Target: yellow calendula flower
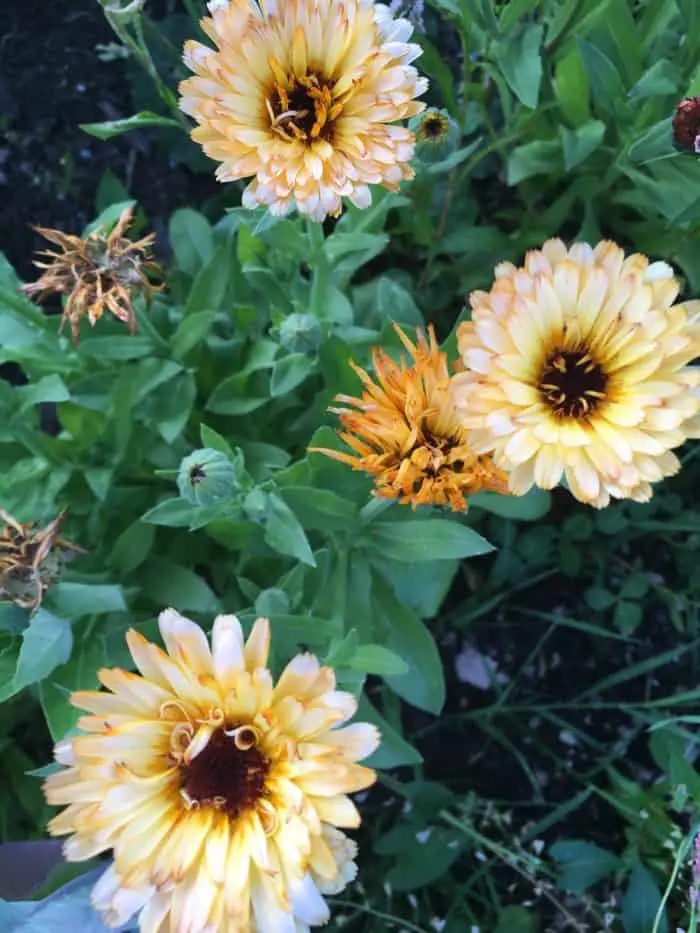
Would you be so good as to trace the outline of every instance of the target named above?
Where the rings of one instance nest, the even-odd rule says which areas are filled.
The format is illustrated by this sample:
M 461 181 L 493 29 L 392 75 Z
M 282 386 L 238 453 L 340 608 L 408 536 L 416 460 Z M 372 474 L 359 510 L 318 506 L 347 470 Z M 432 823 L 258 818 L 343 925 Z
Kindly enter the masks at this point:
M 364 387 L 361 399 L 340 394 L 335 400 L 351 407 L 330 408 L 339 415 L 343 429 L 338 435 L 355 453 L 323 449 L 317 451 L 373 476 L 378 495 L 413 505 L 449 505 L 453 511 L 466 510 L 468 496 L 483 490 L 507 493 L 507 477 L 492 464 L 491 456 L 479 456 L 473 450 L 468 432 L 457 417 L 451 395 L 447 356 L 439 349 L 433 328 L 429 328 L 429 339 L 418 329 L 415 345 L 396 324 L 396 331 L 413 361 L 409 366 L 403 358 L 398 364 L 379 348 L 373 348 L 372 355 L 376 381 L 363 369 L 351 362 Z
M 427 90 L 427 82 L 410 63 L 420 55 L 420 46 L 408 42 L 414 28 L 407 19 L 394 19 L 387 6 L 368 0 L 214 0 L 208 4 L 210 16 L 202 21 L 202 28 L 216 46 L 216 51 L 192 40 L 185 45 L 185 63 L 196 75 L 182 82 L 180 107 L 199 124 L 192 135 L 209 157 L 221 163 L 216 176 L 223 182 L 254 176 L 242 197 L 245 207 L 268 206 L 273 214 L 286 214 L 295 204 L 300 212 L 318 221 L 340 212 L 343 196 L 362 209 L 371 204 L 370 184 L 397 190 L 401 181 L 414 177 L 409 162 L 414 152 L 414 137 L 409 129 L 391 124 L 420 112 L 425 105 L 414 100 Z
M 645 502 L 652 496 L 652 483 L 676 472 L 680 464 L 672 450 L 698 432 L 700 370 L 688 365 L 700 354 L 700 302 L 674 303 L 680 287 L 666 262 L 651 263 L 643 254 L 626 255 L 616 244 L 605 240 L 594 247 L 580 242 L 569 248 L 555 238 L 527 254 L 523 268 L 501 263 L 490 292 L 477 291 L 471 295 L 472 321 L 461 325 L 458 340 L 465 371 L 453 377 L 455 403 L 477 449 L 494 455 L 495 462 L 510 473 L 510 491 L 521 495 L 534 484 L 547 489 L 556 486 L 564 476 L 575 498 L 599 508 L 607 505 L 611 497 Z
M 48 228 L 35 227 L 36 231 L 60 248 L 60 252 L 46 249 L 39 254 L 49 261 L 36 261 L 34 265 L 43 270 L 40 278 L 34 283 L 23 286 L 22 290 L 30 296 L 37 295 L 39 300 L 53 294 L 66 295 L 66 301 L 61 326 L 69 324 L 73 341 L 77 346 L 82 319 L 86 316 L 93 327 L 106 311 L 127 324 L 131 334 L 136 331 L 136 318 L 131 298 L 137 293 L 144 293 L 149 301 L 154 291 L 160 290 L 150 281 L 150 276 L 163 274 L 151 257 L 151 249 L 156 237 L 150 234 L 135 242 L 125 236 L 133 218 L 133 210 L 129 207 L 122 212 L 117 223 L 107 236 L 100 227 L 84 238 Z
M 335 690 L 335 674 L 309 654 L 298 655 L 287 666 L 275 685 L 267 665 L 271 629 L 266 619 L 258 619 L 246 643 L 236 616 L 220 615 L 214 623 L 210 645 L 199 625 L 168 609 L 158 619 L 167 653 L 131 629 L 126 636 L 139 675 L 115 668 L 98 672 L 104 691 L 73 693 L 72 704 L 88 713 L 77 725 L 84 732 L 62 742 L 56 747 L 56 759 L 67 767 L 45 780 L 47 802 L 66 807 L 48 826 L 53 835 L 71 834 L 63 847 L 68 860 L 84 860 L 113 849 L 114 861 L 95 886 L 91 900 L 109 926 L 118 927 L 137 914 L 141 933 L 304 933 L 328 920 L 330 913 L 321 893 L 337 893 L 355 876 L 355 846 L 337 827 L 357 827 L 361 818 L 347 795 L 373 784 L 376 773 L 356 763 L 374 751 L 380 739 L 374 726 L 362 723 L 344 726 L 358 708 L 353 695 Z

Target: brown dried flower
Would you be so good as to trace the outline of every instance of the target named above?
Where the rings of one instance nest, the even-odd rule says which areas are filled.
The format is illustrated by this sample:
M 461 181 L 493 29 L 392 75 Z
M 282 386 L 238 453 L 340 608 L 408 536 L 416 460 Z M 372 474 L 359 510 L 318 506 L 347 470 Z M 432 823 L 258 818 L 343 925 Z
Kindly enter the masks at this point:
M 60 329 L 69 321 L 73 343 L 77 346 L 82 318 L 86 316 L 93 327 L 106 310 L 128 325 L 131 334 L 136 331 L 136 318 L 131 299 L 136 292 L 143 292 L 149 301 L 154 291 L 161 289 L 150 281 L 149 275 L 162 275 L 159 266 L 151 259 L 150 250 L 155 238 L 153 233 L 133 243 L 125 234 L 133 218 L 133 210 L 129 206 L 123 212 L 110 234 L 105 236 L 103 228 L 99 228 L 83 238 L 53 229 L 36 226 L 35 230 L 51 242 L 59 246 L 62 251 L 44 250 L 38 254 L 47 257 L 48 262 L 35 261 L 36 267 L 45 270 L 37 281 L 21 287 L 28 295 L 38 295 L 38 301 L 54 293 L 67 295 Z
M 0 601 L 10 601 L 21 607 L 34 609 L 38 607 L 47 588 L 59 579 L 62 566 L 65 560 L 78 553 L 86 553 L 79 546 L 58 537 L 59 530 L 65 514 L 61 513 L 43 529 L 37 529 L 38 522 L 22 523 L 0 508 L 0 519 L 6 523 L 0 532 Z
M 680 150 L 698 154 L 700 150 L 700 96 L 683 99 L 678 103 L 672 124 L 674 145 Z

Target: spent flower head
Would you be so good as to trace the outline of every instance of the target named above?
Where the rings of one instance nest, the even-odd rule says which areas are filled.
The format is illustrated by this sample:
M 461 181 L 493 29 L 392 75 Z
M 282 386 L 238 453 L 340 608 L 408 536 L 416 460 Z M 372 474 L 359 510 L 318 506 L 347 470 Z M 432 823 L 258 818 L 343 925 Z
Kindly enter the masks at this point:
M 59 537 L 59 532 L 65 513 L 61 513 L 44 528 L 38 528 L 38 522 L 22 523 L 0 508 L 0 519 L 5 523 L 0 532 L 0 601 L 10 601 L 21 607 L 36 609 L 40 604 L 47 588 L 59 580 L 63 564 L 78 553 L 84 553 L 82 548 Z
M 317 222 L 340 213 L 344 197 L 361 209 L 371 205 L 371 184 L 397 190 L 402 180 L 412 178 L 413 135 L 408 128 L 392 124 L 421 112 L 424 105 L 414 100 L 427 90 L 427 82 L 410 63 L 422 53 L 419 46 L 408 42 L 414 28 L 407 19 L 394 19 L 388 7 L 369 0 L 266 0 L 257 4 L 244 0 L 217 0 L 208 4 L 210 16 L 202 21 L 202 28 L 217 48 L 213 49 L 192 40 L 185 45 L 185 63 L 196 74 L 180 84 L 180 108 L 198 122 L 192 136 L 210 157 L 220 163 L 216 177 L 223 182 L 253 177 L 243 196 L 244 207 L 268 206 L 273 214 L 284 214 L 294 207 Z
M 86 316 L 93 327 L 106 310 L 127 324 L 131 333 L 136 331 L 136 317 L 131 298 L 138 293 L 144 293 L 148 300 L 160 287 L 151 282 L 149 276 L 162 274 L 160 268 L 151 258 L 151 248 L 156 236 L 150 234 L 135 242 L 125 236 L 133 217 L 133 209 L 127 206 L 110 233 L 106 236 L 101 226 L 83 238 L 56 230 L 35 226 L 36 231 L 60 248 L 60 252 L 53 250 L 44 250 L 39 253 L 46 261 L 35 261 L 35 265 L 44 271 L 36 282 L 23 286 L 22 290 L 31 296 L 36 295 L 39 300 L 56 293 L 67 297 L 60 328 L 69 323 L 73 341 L 77 346 L 82 319 Z
M 335 400 L 344 406 L 328 409 L 338 415 L 343 429 L 337 433 L 353 452 L 310 448 L 373 476 L 378 495 L 413 505 L 447 505 L 454 511 L 466 510 L 468 496 L 483 490 L 507 493 L 506 475 L 495 467 L 490 456 L 480 456 L 471 447 L 469 435 L 457 416 L 450 391 L 450 377 L 446 354 L 440 350 L 432 326 L 427 336 L 419 329 L 414 344 L 398 326 L 393 325 L 410 357 L 410 365 L 403 356 L 399 364 L 379 348 L 372 348 L 374 379 L 363 368 L 350 363 L 364 385 L 361 399 L 339 394 Z

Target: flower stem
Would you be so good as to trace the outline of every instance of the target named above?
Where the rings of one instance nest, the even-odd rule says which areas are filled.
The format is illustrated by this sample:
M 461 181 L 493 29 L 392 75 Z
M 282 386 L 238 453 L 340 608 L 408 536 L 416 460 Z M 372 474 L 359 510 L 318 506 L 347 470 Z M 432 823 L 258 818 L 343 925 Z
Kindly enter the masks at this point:
M 331 268 L 325 248 L 325 239 L 322 225 L 307 218 L 306 229 L 309 246 L 309 261 L 313 274 L 310 303 L 310 312 L 318 318 L 323 318 L 326 306 L 327 296 L 331 275 Z
M 145 70 L 153 82 L 159 95 L 174 118 L 185 132 L 189 135 L 190 127 L 184 115 L 179 109 L 176 96 L 161 78 L 152 57 L 144 36 L 141 12 L 135 14 L 132 21 L 134 35 L 131 34 L 125 24 L 120 22 L 107 8 L 103 7 L 103 12 L 108 23 L 117 37 Z

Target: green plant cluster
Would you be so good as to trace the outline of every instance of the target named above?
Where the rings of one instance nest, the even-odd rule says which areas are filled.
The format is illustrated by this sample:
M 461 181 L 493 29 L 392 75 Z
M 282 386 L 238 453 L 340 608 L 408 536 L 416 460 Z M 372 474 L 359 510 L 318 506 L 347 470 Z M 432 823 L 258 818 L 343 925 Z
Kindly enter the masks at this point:
M 360 699 L 360 718 L 378 724 L 384 740 L 368 764 L 381 770 L 379 785 L 363 804 L 359 884 L 334 899 L 330 929 L 366 933 L 525 933 L 596 930 L 637 933 L 697 930 L 692 861 L 700 793 L 697 754 L 700 469 L 695 448 L 683 453 L 684 469 L 645 505 L 618 503 L 599 513 L 539 489 L 521 498 L 476 494 L 465 516 L 373 499 L 370 479 L 308 448 L 341 448 L 328 407 L 337 394 L 357 395 L 361 387 L 348 362 L 367 364 L 371 346 L 399 351 L 394 322 L 409 330 L 434 322 L 452 361 L 457 356 L 454 332 L 470 289 L 489 287 L 495 262 L 516 260 L 549 237 L 615 241 L 676 265 L 689 296 L 700 293 L 700 162 L 672 146 L 671 119 L 677 101 L 700 92 L 700 5 L 691 0 L 432 0 L 426 9 L 421 68 L 431 79 L 429 103 L 449 116 L 450 136 L 437 153 L 426 141 L 417 148 L 416 179 L 396 195 L 376 190 L 369 210 L 348 207 L 332 229 L 242 208 L 236 184 L 210 203 L 176 211 L 168 220 L 167 288 L 148 305 L 137 299 L 138 333 L 129 337 L 117 321 L 104 319 L 74 347 L 49 316 L 20 294 L 14 269 L 0 261 L 0 363 L 20 368 L 24 384 L 0 381 L 0 506 L 23 521 L 51 519 L 66 507 L 65 535 L 88 551 L 70 564 L 35 612 L 0 602 L 0 840 L 41 842 L 50 813 L 39 788 L 53 744 L 74 729 L 78 714 L 67 701 L 71 690 L 95 688 L 100 666 L 130 666 L 123 633 L 132 626 L 155 640 L 157 612 L 169 605 L 207 624 L 216 613 L 236 611 L 246 625 L 260 614 L 272 619 L 275 669 L 301 648 L 315 652 Z M 83 127 L 101 139 L 143 127 L 163 128 L 167 155 L 203 167 L 181 131 L 171 84 L 180 74 L 166 37 L 191 29 L 201 5 L 192 0 L 155 25 L 142 5 L 103 4 L 117 37 L 130 50 L 135 103 L 149 106 L 129 119 Z M 10 930 L 62 931 L 67 913 L 89 933 L 103 929 L 86 904 L 93 865 L 56 866 L 28 900 L 10 899 L 0 863 L 0 921 Z M 109 229 L 132 198 L 116 174 L 108 173 L 97 191 L 95 224 Z

